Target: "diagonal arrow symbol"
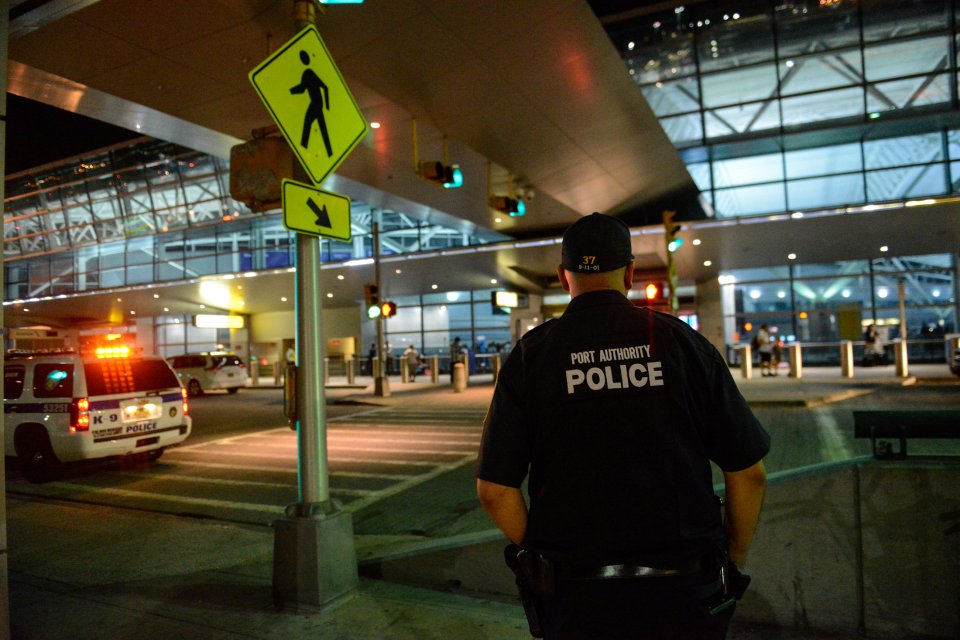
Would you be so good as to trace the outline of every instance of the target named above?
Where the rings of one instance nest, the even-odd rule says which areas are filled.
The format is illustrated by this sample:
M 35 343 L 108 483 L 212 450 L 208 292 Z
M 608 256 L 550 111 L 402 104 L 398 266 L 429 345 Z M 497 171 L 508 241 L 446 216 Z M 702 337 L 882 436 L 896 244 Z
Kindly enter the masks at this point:
M 313 212 L 316 217 L 316 223 L 318 227 L 331 228 L 331 223 L 325 203 L 321 210 L 311 198 L 307 198 L 307 205 Z

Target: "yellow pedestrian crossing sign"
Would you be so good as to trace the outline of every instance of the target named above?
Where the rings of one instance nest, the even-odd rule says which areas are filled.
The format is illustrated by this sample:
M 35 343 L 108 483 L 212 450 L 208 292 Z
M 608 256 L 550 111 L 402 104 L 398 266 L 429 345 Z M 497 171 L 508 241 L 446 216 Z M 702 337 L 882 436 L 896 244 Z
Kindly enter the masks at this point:
M 311 25 L 305 28 L 249 73 L 249 77 L 252 84 L 313 182 L 319 185 L 334 171 L 367 133 L 368 124 L 315 27 Z
M 345 196 L 287 179 L 283 179 L 282 184 L 283 225 L 291 231 L 341 240 L 351 239 L 350 198 Z

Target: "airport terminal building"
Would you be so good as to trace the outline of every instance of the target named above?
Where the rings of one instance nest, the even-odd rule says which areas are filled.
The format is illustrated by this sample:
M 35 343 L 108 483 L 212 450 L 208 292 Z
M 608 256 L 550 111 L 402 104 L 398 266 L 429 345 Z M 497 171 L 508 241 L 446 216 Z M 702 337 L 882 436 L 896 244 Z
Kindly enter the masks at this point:
M 632 227 L 641 275 L 633 294 L 642 305 L 646 281 L 663 283 L 669 260 L 676 267 L 677 312 L 731 356 L 762 322 L 775 327 L 782 341 L 802 343 L 805 362 L 835 364 L 840 340 L 858 340 L 872 323 L 884 338 L 910 340 L 910 360 L 944 361 L 945 338 L 958 332 L 957 260 L 960 253 L 960 96 L 958 92 L 958 3 L 954 0 L 794 2 L 559 3 L 540 45 L 561 37 L 578 51 L 585 91 L 633 90 L 620 117 L 654 129 L 661 145 L 629 152 L 678 160 L 669 171 L 678 182 L 647 200 L 632 192 L 600 198 L 573 192 L 594 180 L 588 166 L 568 165 L 542 168 L 543 158 L 528 149 L 511 154 L 509 101 L 491 122 L 503 127 L 498 135 L 476 131 L 488 123 L 460 124 L 428 97 L 414 103 L 409 86 L 375 85 L 376 74 L 357 79 L 366 118 L 396 132 L 372 129 L 359 154 L 323 186 L 351 196 L 351 240 L 320 240 L 325 335 L 329 347 L 364 356 L 377 333 L 364 308 L 364 285 L 374 279 L 374 253 L 379 253 L 382 298 L 397 302 L 398 314 L 385 322 L 385 339 L 397 356 L 409 343 L 425 354 L 445 355 L 456 336 L 478 354 L 506 352 L 525 330 L 562 311 L 567 300 L 553 276 L 564 226 L 597 208 L 621 216 Z M 90 335 L 124 331 L 161 356 L 226 347 L 260 362 L 276 362 L 295 336 L 295 243 L 278 207 L 257 211 L 231 197 L 229 148 L 243 139 L 224 134 L 214 145 L 163 134 L 169 122 L 158 116 L 142 137 L 6 177 L 4 223 L 4 315 L 7 328 Z M 11 94 L 66 107 L 62 94 L 37 87 L 71 81 L 94 91 L 97 76 L 39 49 L 45 34 L 82 25 L 111 30 L 105 2 L 21 34 L 16 17 L 10 24 Z M 441 146 L 464 170 L 464 188 L 446 190 L 425 182 L 407 158 L 439 158 Z M 134 88 L 97 113 L 131 129 L 128 108 L 138 97 Z M 676 209 L 683 246 L 668 255 L 660 213 Z M 528 81 L 524 98 L 559 109 L 550 91 Z M 527 205 L 525 217 L 491 206 L 500 192 Z M 196 316 L 242 316 L 242 328 L 205 326 Z M 495 291 L 517 292 L 518 307 L 500 307 L 492 300 Z M 348 84 L 361 67 L 364 53 L 350 52 L 345 71 Z M 568 53 L 530 60 L 543 72 Z M 582 40 L 571 41 L 567 25 L 584 23 Z M 348 49 L 334 37 L 332 55 Z M 380 251 L 372 246 L 376 224 Z

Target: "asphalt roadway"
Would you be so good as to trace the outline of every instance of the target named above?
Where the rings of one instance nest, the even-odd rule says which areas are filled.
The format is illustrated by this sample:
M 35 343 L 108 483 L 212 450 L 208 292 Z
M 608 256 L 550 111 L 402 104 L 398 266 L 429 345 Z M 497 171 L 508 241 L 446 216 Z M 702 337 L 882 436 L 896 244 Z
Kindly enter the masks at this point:
M 274 531 L 266 528 L 87 504 L 7 497 L 9 596 L 13 640 L 68 639 L 282 639 L 514 639 L 529 638 L 521 608 L 514 600 L 483 597 L 456 590 L 438 591 L 362 577 L 356 591 L 316 612 L 276 611 L 271 596 Z M 930 385 L 954 396 L 960 387 L 943 366 L 913 367 L 914 378 L 899 380 L 891 368 L 859 371 L 857 380 L 840 379 L 837 370 L 809 370 L 801 381 L 781 377 L 743 380 L 734 372 L 745 396 L 758 411 L 780 407 L 816 407 L 907 384 Z M 472 497 L 472 470 L 464 466 L 430 482 L 464 484 L 462 498 L 434 503 L 441 492 L 427 482 L 377 505 L 383 527 L 394 521 L 405 527 L 392 533 L 354 533 L 358 559 L 362 564 L 418 544 L 409 518 L 432 518 L 457 523 L 457 532 L 488 532 L 492 527 Z M 486 407 L 493 387 L 489 379 L 479 379 L 461 394 L 446 386 L 391 382 L 393 393 L 387 398 L 374 397 L 369 389 L 328 387 L 328 402 L 363 402 L 404 408 Z M 793 635 L 782 629 L 749 629 L 737 624 L 735 617 L 730 640 L 754 640 L 769 638 L 823 638 L 829 636 Z M 378 514 L 363 514 L 367 523 Z

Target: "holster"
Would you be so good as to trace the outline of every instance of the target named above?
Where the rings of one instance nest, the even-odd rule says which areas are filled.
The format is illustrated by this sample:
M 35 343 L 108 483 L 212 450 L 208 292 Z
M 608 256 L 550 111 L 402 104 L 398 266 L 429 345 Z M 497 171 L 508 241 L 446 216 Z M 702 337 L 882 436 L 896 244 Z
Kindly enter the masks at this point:
M 552 595 L 554 587 L 551 569 L 542 569 L 540 560 L 545 560 L 537 553 L 510 543 L 504 550 L 504 557 L 507 565 L 515 575 L 520 600 L 522 604 L 527 621 L 530 634 L 535 638 L 542 638 L 543 596 Z
M 749 585 L 751 579 L 749 575 L 741 573 L 736 565 L 730 561 L 725 546 L 718 549 L 720 566 L 719 570 L 720 590 L 705 601 L 704 606 L 711 615 L 718 614 L 728 609 L 741 599 Z

